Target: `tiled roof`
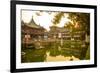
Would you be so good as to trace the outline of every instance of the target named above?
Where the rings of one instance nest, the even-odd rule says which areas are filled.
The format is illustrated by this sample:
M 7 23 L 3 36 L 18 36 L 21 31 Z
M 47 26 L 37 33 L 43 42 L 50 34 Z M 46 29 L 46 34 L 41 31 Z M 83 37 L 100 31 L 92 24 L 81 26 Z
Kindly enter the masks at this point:
M 36 24 L 33 18 L 32 18 L 30 22 L 28 23 L 24 23 L 23 19 L 21 23 L 23 25 L 25 25 L 32 28 L 44 28 L 41 26 Z
M 34 20 L 33 19 L 32 17 L 31 21 L 26 25 L 33 28 L 41 28 L 41 26 L 36 24 Z

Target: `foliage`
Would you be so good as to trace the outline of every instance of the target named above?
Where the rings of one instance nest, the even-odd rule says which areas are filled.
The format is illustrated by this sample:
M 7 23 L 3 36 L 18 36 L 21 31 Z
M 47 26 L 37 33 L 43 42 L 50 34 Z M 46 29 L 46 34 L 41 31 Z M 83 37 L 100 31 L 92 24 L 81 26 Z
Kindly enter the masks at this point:
M 90 14 L 88 13 L 69 13 L 69 20 L 70 18 L 72 22 L 73 20 L 74 25 L 77 21 L 80 26 L 81 30 L 87 31 L 86 32 L 89 36 L 90 28 Z
M 60 23 L 61 18 L 64 16 L 64 13 L 60 12 L 56 14 L 52 22 L 54 23 L 52 24 L 56 24 L 55 25 L 59 23 Z
M 88 45 L 88 49 L 86 53 L 85 59 L 89 60 L 90 58 L 90 47 Z
M 69 20 L 70 18 L 71 22 L 67 22 L 65 23 L 65 27 L 66 27 L 71 30 L 73 29 L 73 31 L 76 30 L 84 30 L 86 34 L 88 34 L 89 36 L 90 30 L 90 14 L 89 13 L 85 13 L 71 12 L 67 13 L 69 12 L 66 13 L 69 15 L 68 18 Z M 60 12 L 56 14 L 52 22 L 53 22 L 54 25 L 58 24 L 59 23 L 60 23 L 62 16 L 63 18 L 65 13 L 61 12 Z M 75 28 L 76 23 L 77 24 L 79 25 L 79 28 Z

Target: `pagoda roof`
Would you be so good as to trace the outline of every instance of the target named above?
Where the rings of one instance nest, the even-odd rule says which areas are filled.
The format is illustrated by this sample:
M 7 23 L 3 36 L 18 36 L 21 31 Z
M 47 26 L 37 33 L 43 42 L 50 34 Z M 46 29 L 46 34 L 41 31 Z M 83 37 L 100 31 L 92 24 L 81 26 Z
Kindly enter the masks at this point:
M 31 20 L 28 24 L 27 22 L 27 26 L 31 27 L 32 28 L 44 28 L 42 27 L 41 26 L 36 24 L 33 18 L 33 16 Z

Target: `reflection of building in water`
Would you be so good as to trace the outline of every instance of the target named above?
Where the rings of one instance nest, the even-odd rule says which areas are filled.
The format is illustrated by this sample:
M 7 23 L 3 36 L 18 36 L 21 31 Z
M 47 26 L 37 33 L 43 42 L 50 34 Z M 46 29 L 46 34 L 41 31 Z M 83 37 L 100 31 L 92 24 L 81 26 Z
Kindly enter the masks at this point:
M 50 56 L 50 52 L 47 52 L 46 54 L 47 56 L 45 61 L 48 62 L 49 62 L 62 61 L 79 61 L 80 59 L 73 56 L 64 56 L 60 55 L 53 57 L 55 56 Z
M 45 29 L 39 25 L 37 25 L 33 19 L 33 17 L 29 23 L 24 23 L 22 20 L 21 24 L 22 38 L 24 39 L 25 38 L 29 39 L 30 36 L 31 41 L 33 39 L 38 39 L 43 38 Z M 27 35 L 28 37 L 28 38 L 26 37 Z
M 57 39 L 62 38 L 68 40 L 85 40 L 85 33 L 84 35 L 85 32 L 84 31 L 70 32 L 70 30 L 64 27 L 51 26 L 50 28 L 49 37 L 53 39 L 53 38 L 57 38 L 55 39 L 59 38 Z
M 44 61 L 46 58 L 46 50 L 41 50 L 43 49 L 37 50 L 30 49 L 32 50 L 26 49 L 26 51 L 21 53 L 22 54 L 21 57 L 22 57 L 21 60 L 22 63 L 26 63 L 30 62 L 28 63 L 33 62 L 44 62 Z

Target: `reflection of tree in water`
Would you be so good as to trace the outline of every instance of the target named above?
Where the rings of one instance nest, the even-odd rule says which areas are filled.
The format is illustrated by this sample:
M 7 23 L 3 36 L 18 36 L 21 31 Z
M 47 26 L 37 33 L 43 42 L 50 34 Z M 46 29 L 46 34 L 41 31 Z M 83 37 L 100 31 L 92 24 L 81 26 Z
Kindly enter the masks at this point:
M 54 49 L 50 49 L 49 52 L 50 50 L 50 56 L 55 56 L 53 57 L 60 55 L 60 50 L 59 52 L 58 48 Z
M 67 45 L 69 46 L 67 46 L 62 45 L 64 46 L 60 46 L 58 42 L 53 42 L 55 43 L 49 43 L 48 45 L 41 49 L 31 49 L 27 48 L 23 49 L 23 52 L 26 54 L 22 55 L 22 63 L 27 62 L 45 62 L 47 57 L 47 53 L 49 52 L 49 56 L 51 57 L 55 57 L 56 59 L 56 56 L 71 57 L 79 58 L 81 60 L 85 59 L 86 51 L 87 51 L 87 47 L 76 46 L 78 45 L 75 45 L 79 43 L 74 44 L 75 46 L 76 47 L 71 47 L 71 43 L 69 42 L 69 45 L 68 44 L 68 43 L 65 43 L 65 45 Z
M 50 54 L 49 55 L 53 57 L 55 57 L 61 55 L 65 57 L 71 56 L 70 57 L 74 56 L 82 60 L 83 59 L 84 59 L 86 54 L 87 48 L 88 47 L 83 47 L 75 45 L 74 49 L 73 47 L 70 47 L 71 45 L 70 43 L 70 46 L 69 45 L 67 46 L 62 47 L 58 44 L 57 43 L 53 43 L 51 47 L 50 46 L 48 50 L 47 50 Z M 50 48 L 51 48 L 51 49 L 50 50 Z
M 50 56 L 54 56 L 52 57 L 56 56 L 54 57 L 61 55 L 65 57 L 71 56 L 70 57 L 74 56 L 80 59 L 83 59 L 85 55 L 85 52 L 82 52 L 78 50 L 74 50 L 69 48 L 67 49 L 63 49 L 61 50 L 57 49 L 53 49 L 49 50 L 50 54 Z M 82 57 L 82 55 L 83 55 L 83 56 Z
M 43 49 L 26 49 L 28 50 L 24 50 L 25 54 L 26 55 L 22 56 L 22 62 L 43 62 L 46 58 L 46 51 Z
M 56 42 L 52 44 L 51 49 L 49 49 L 50 55 L 51 56 L 56 56 L 60 55 L 60 51 L 58 49 L 59 45 L 58 47 L 58 42 L 57 44 Z

